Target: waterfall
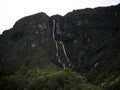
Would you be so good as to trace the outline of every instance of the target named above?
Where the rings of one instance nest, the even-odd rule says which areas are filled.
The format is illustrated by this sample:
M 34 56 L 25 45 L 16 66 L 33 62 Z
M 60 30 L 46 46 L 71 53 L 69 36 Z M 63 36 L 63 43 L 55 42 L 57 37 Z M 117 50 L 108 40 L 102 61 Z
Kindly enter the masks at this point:
M 54 19 L 53 22 L 53 32 L 52 32 L 54 43 L 55 41 L 56 54 L 57 60 L 58 58 L 58 64 L 59 62 L 62 66 L 64 70 L 66 66 L 65 63 L 62 63 L 59 55 L 58 43 L 61 44 L 64 54 L 68 63 L 68 66 L 71 67 L 71 64 L 68 56 L 66 52 L 64 44 L 63 45 L 62 41 L 56 41 L 55 36 L 55 23 L 56 23 Z
M 64 70 L 65 68 L 65 63 L 62 64 L 63 68 Z
M 55 37 L 55 20 L 53 20 L 53 35 L 52 33 L 53 37 L 54 42 L 56 42 Z
M 68 66 L 71 67 L 72 65 L 70 62 L 70 60 L 66 52 L 66 50 L 64 45 L 61 41 L 59 42 L 62 46 L 63 50 L 65 56 L 68 63 Z
M 58 51 L 58 44 L 55 38 L 55 20 L 53 20 L 53 34 L 52 32 L 54 42 L 55 42 L 56 54 L 57 59 L 58 57 L 58 63 L 62 64 L 61 63 L 61 61 Z
M 59 43 L 62 45 L 63 51 L 68 63 L 70 62 L 70 61 L 67 55 L 64 44 L 60 41 Z

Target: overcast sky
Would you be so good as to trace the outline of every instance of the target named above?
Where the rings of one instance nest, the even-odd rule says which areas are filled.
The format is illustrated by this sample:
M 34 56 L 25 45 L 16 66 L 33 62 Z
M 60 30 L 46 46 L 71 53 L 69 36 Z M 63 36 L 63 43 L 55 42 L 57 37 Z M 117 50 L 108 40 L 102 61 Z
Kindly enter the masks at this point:
M 50 16 L 56 14 L 64 15 L 68 12 L 73 10 L 74 9 L 81 9 L 90 7 L 92 8 L 100 6 L 106 6 L 115 5 L 119 3 L 120 3 L 120 0 L 0 0 L 0 33 L 4 32 L 2 31 L 4 30 L 12 28 L 12 27 L 17 20 L 25 16 L 26 16 L 40 12 L 45 12 L 46 14 Z

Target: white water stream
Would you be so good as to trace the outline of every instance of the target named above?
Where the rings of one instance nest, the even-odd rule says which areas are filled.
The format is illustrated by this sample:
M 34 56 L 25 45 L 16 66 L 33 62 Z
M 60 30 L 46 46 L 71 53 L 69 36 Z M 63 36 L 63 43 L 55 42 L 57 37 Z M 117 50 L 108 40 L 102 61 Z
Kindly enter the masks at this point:
M 58 42 L 61 44 L 63 51 L 68 63 L 68 66 L 71 67 L 71 64 L 68 56 L 66 52 L 64 44 L 60 41 L 56 41 L 55 36 L 55 23 L 56 23 L 54 19 L 53 22 L 53 39 L 55 43 L 56 52 L 56 56 L 58 60 L 58 64 L 59 62 L 62 66 L 64 70 L 66 66 L 65 63 L 62 63 L 59 55 Z
M 58 58 L 58 62 L 61 63 L 61 61 L 58 51 L 58 44 L 55 38 L 55 20 L 53 20 L 53 32 L 52 36 L 53 34 L 53 39 L 55 43 L 56 53 L 56 57 Z
M 60 41 L 59 43 L 62 45 L 63 51 L 68 63 L 70 62 L 70 61 L 66 52 L 64 44 Z

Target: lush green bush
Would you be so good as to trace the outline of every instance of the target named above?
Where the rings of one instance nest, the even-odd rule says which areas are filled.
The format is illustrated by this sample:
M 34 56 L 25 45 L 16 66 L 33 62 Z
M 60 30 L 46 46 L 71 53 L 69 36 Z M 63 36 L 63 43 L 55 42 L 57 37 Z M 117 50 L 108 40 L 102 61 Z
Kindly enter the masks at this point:
M 53 72 L 49 73 L 42 73 L 40 69 L 39 68 L 29 69 L 23 68 L 23 69 L 16 73 L 10 76 L 6 77 L 3 79 L 1 80 L 3 81 L 1 85 L 1 88 L 4 90 L 99 90 L 101 89 L 97 89 L 99 88 L 90 84 L 87 84 L 87 79 L 84 77 L 69 69 L 58 71 Z
M 102 82 L 102 86 L 103 86 L 105 90 L 119 90 L 120 88 L 120 76 L 116 78 L 114 78 L 111 80 L 112 79 L 107 79 L 103 84 Z

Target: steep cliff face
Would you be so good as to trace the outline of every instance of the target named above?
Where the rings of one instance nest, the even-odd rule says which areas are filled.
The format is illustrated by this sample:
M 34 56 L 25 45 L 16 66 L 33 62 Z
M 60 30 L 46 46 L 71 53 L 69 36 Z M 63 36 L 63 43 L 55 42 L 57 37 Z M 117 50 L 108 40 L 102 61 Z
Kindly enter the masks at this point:
M 1 51 L 1 63 L 2 71 L 6 73 L 12 73 L 16 70 L 20 69 L 22 67 L 33 67 L 37 66 L 43 69 L 43 71 L 55 70 L 56 69 L 56 65 L 50 61 L 52 61 L 55 59 L 54 56 L 55 55 L 54 48 L 54 44 L 52 39 L 51 30 L 50 20 L 48 16 L 47 15 L 43 13 L 39 13 L 39 14 L 34 15 L 23 18 L 16 22 L 14 26 L 11 30 L 7 31 L 4 32 L 0 39 L 1 39 L 0 45 Z
M 62 40 L 64 41 L 64 42 L 69 54 L 68 54 L 73 65 L 73 68 L 77 71 L 84 74 L 92 80 L 98 82 L 104 81 L 103 77 L 106 78 L 111 75 L 111 78 L 114 72 L 116 77 L 120 73 L 118 69 L 119 69 L 120 59 L 119 55 L 120 53 L 120 36 L 119 38 L 120 32 L 120 5 L 118 5 L 116 6 L 107 7 L 105 8 L 101 7 L 93 9 L 89 9 L 77 10 L 69 13 L 64 16 L 64 22 L 63 20 L 64 26 L 63 34 L 64 33 Z
M 120 70 L 120 55 L 119 57 L 120 51 L 120 5 L 115 5 L 117 6 L 105 7 L 99 7 L 94 9 L 86 8 L 88 9 L 78 10 L 74 10 L 74 11 L 67 14 L 65 16 L 55 15 L 51 17 L 48 17 L 45 13 L 41 13 L 26 17 L 23 18 L 16 22 L 14 26 L 9 30 L 4 32 L 0 37 L 0 65 L 1 73 L 5 74 L 9 74 L 13 73 L 23 67 L 32 68 L 36 67 L 40 67 L 42 71 L 42 72 L 46 72 L 55 71 L 59 69 L 68 67 L 86 76 L 92 83 L 94 80 L 94 83 L 99 84 L 110 80 L 111 81 L 119 77 L 120 73 L 119 68 Z M 55 35 L 54 39 L 53 37 L 53 32 Z M 61 61 L 59 59 L 60 57 Z
M 112 77 L 113 76 L 117 77 L 120 73 L 118 69 L 119 69 L 120 59 L 119 55 L 120 53 L 120 36 L 119 38 L 120 32 L 120 5 L 116 5 L 118 6 L 104 7 L 106 8 L 101 7 L 93 9 L 87 8 L 88 9 L 78 10 L 74 10 L 74 11 L 67 14 L 63 17 L 59 15 L 54 16 L 51 18 L 56 19 L 57 23 L 58 21 L 59 30 L 56 29 L 56 31 L 57 39 L 63 41 L 66 47 L 66 49 L 68 53 L 68 57 L 70 58 L 72 65 L 72 67 L 74 70 L 84 74 L 91 80 L 92 80 L 96 83 L 104 81 L 108 76 Z M 114 75 L 112 74 L 115 73 Z

